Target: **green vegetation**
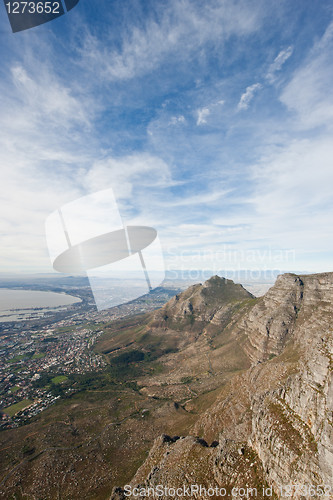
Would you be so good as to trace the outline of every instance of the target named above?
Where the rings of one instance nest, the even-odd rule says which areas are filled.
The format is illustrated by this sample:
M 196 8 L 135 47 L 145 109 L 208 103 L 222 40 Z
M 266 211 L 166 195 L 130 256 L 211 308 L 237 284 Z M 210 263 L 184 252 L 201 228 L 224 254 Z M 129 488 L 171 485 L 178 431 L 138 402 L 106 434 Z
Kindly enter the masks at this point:
M 19 386 L 14 386 L 10 388 L 10 391 L 12 394 L 17 392 L 20 388 Z
M 114 385 L 120 383 L 127 381 L 133 380 L 143 375 L 144 372 L 142 364 L 138 365 L 133 363 L 131 364 L 127 364 L 123 363 L 125 364 L 111 365 L 107 370 L 107 375 Z
M 134 362 L 142 361 L 144 358 L 144 354 L 142 351 L 136 350 L 132 350 L 123 353 L 113 358 L 112 359 L 112 363 L 116 365 L 123 365 L 123 364 L 127 365 Z
M 35 447 L 34 447 L 28 443 L 25 443 L 22 449 L 23 456 L 24 455 L 32 455 L 35 451 Z
M 58 396 L 65 397 L 65 390 L 70 387 L 72 383 L 67 376 L 63 375 L 58 375 L 44 372 L 40 374 L 40 379 L 33 381 L 33 386 L 39 388 L 43 388 L 51 392 L 54 396 Z
M 11 417 L 12 417 L 17 413 L 30 405 L 33 402 L 30 400 L 24 400 L 20 402 L 12 405 L 2 410 L 3 412 Z
M 54 375 L 48 374 L 44 372 L 40 374 L 40 378 L 32 383 L 33 386 L 39 388 L 43 388 L 49 385 L 51 382 L 52 377 L 54 377 Z
M 45 353 L 35 353 L 32 358 L 33 359 L 41 359 L 45 357 Z
M 112 379 L 108 373 L 89 373 L 85 374 L 69 374 L 69 381 L 72 385 L 77 391 L 98 390 L 112 388 L 114 389 L 115 383 Z
M 51 382 L 56 385 L 61 384 L 62 384 L 68 380 L 68 377 L 63 375 L 59 375 L 61 376 L 57 376 L 51 379 Z
M 285 414 L 282 407 L 278 403 L 271 402 L 269 405 L 269 409 L 274 418 L 274 427 L 276 431 L 282 440 L 287 443 L 289 447 L 296 455 L 301 456 L 304 450 L 305 444 L 301 435 L 299 431 L 293 425 L 290 419 L 290 415 Z
M 41 373 L 39 379 L 33 382 L 33 386 L 43 388 L 50 392 L 55 396 L 60 396 L 63 398 L 71 398 L 73 393 L 66 393 L 69 388 L 74 389 L 75 393 L 86 391 L 115 390 L 115 389 L 127 387 L 135 391 L 138 390 L 135 379 L 144 373 L 143 366 L 138 366 L 138 359 L 142 360 L 139 365 L 143 365 L 144 355 L 141 351 L 129 351 L 116 357 L 116 363 L 110 365 L 102 372 L 92 372 L 81 374 L 58 375 L 53 373 Z
M 7 362 L 11 364 L 18 363 L 20 361 L 25 360 L 23 359 L 27 359 L 30 357 L 27 355 L 18 355 L 8 360 Z

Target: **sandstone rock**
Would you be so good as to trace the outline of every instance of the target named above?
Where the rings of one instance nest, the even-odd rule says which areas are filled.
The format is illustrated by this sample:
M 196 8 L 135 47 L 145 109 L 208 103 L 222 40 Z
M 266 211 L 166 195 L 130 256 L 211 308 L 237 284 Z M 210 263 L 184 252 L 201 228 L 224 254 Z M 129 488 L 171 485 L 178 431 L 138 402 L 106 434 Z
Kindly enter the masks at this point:
M 243 374 L 231 380 L 226 386 L 222 395 L 196 423 L 194 429 L 204 429 L 207 434 L 214 428 L 220 432 L 219 442 L 214 443 L 214 447 L 208 448 L 204 436 L 199 440 L 190 436 L 176 443 L 156 441 L 149 457 L 133 479 L 134 483 L 144 479 L 146 485 L 162 484 L 173 485 L 195 481 L 227 488 L 260 485 L 258 498 L 264 498 L 263 491 L 269 487 L 278 498 L 283 498 L 284 488 L 291 484 L 310 486 L 326 485 L 333 488 L 333 337 L 332 332 L 333 310 L 333 273 L 324 273 L 319 275 L 299 276 L 288 274 L 279 276 L 275 285 L 241 318 L 233 326 L 234 335 L 245 338 L 245 349 L 252 362 L 252 367 Z M 225 315 L 225 304 L 208 309 L 204 291 L 210 288 L 210 283 L 193 287 L 182 296 L 174 299 L 165 306 L 164 313 L 172 311 L 173 317 L 182 318 L 188 314 L 194 314 L 201 320 L 218 321 L 220 311 Z M 295 490 L 292 495 L 294 499 L 305 498 L 304 492 Z M 193 453 L 201 468 L 193 467 Z M 169 446 L 167 455 L 162 450 Z M 322 498 L 314 493 L 311 498 Z M 198 442 L 205 445 L 194 448 Z M 147 466 L 152 472 L 147 475 Z

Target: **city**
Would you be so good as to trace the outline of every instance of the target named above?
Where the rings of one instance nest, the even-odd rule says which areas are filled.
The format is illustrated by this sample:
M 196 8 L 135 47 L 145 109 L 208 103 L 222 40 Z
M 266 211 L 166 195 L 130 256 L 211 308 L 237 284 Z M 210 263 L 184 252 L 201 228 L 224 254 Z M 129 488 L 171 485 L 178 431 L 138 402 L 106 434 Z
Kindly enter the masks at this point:
M 55 312 L 47 313 L 36 320 L 22 322 L 2 323 L 0 334 L 0 430 L 17 427 L 25 423 L 63 397 L 68 397 L 72 394 L 81 390 L 80 381 L 84 375 L 101 371 L 108 364 L 102 355 L 94 353 L 93 347 L 98 337 L 103 334 L 107 323 L 132 315 L 145 313 L 160 306 L 179 290 L 169 284 L 170 288 L 158 288 L 152 293 L 136 300 L 101 312 L 96 311 L 91 295 L 87 287 L 65 290 L 81 298 L 81 302 Z

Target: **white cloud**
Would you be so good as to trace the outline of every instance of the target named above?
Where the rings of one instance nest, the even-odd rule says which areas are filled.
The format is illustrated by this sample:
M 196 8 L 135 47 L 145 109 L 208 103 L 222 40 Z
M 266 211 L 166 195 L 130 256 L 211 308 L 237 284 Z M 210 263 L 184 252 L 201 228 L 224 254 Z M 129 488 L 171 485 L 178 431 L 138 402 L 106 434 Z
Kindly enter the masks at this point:
M 96 161 L 93 164 L 82 177 L 82 183 L 86 191 L 94 192 L 101 189 L 105 186 L 111 186 L 113 189 L 117 198 L 123 198 L 125 202 L 130 203 L 135 205 L 136 201 L 137 191 L 143 188 L 146 193 L 150 188 L 159 189 L 166 188 L 174 185 L 169 167 L 165 162 L 156 156 L 151 155 L 147 153 L 138 153 L 120 158 L 109 157 L 105 159 Z
M 275 80 L 276 76 L 276 72 L 280 71 L 285 62 L 290 58 L 293 52 L 293 46 L 289 46 L 287 49 L 280 51 L 276 58 L 275 58 L 273 62 L 269 67 L 266 77 L 271 83 Z
M 212 209 L 216 201 L 220 200 L 224 197 L 231 192 L 231 189 L 227 189 L 223 190 L 209 190 L 201 194 L 192 195 L 178 199 L 175 197 L 168 201 L 160 201 L 159 205 L 162 209 L 165 207 L 178 207 L 182 206 L 197 207 L 201 205 L 209 205 Z
M 316 272 L 332 269 L 330 253 L 333 247 L 333 207 L 331 189 L 333 182 L 332 160 L 333 156 L 332 128 L 333 120 L 333 101 L 331 89 L 333 78 L 332 52 L 333 46 L 333 22 L 328 28 L 320 41 L 316 42 L 305 61 L 294 72 L 291 79 L 282 91 L 280 98 L 291 113 L 286 117 L 280 130 L 268 127 L 266 133 L 262 135 L 262 151 L 260 161 L 252 170 L 248 182 L 251 187 L 249 193 L 238 199 L 237 209 L 225 215 L 219 214 L 212 218 L 212 224 L 245 225 L 234 242 L 235 248 L 246 251 L 255 246 L 264 258 L 264 249 L 289 249 L 291 258 L 277 265 L 281 269 L 300 270 L 305 269 Z
M 49 68 L 48 64 L 29 59 L 29 70 L 22 64 L 16 63 L 9 73 L 9 78 L 2 80 L 0 91 L 3 97 L 2 112 L 0 118 L 0 186 L 0 199 L 1 213 L 0 230 L 4 235 L 1 244 L 1 265 L 3 270 L 44 270 L 51 271 L 44 234 L 44 221 L 47 215 L 61 204 L 84 194 L 78 181 L 80 169 L 89 162 L 94 141 L 91 135 L 91 120 L 95 109 L 88 98 L 84 105 L 80 96 L 75 96 L 71 89 Z
M 246 110 L 249 106 L 249 104 L 253 98 L 255 93 L 263 87 L 260 83 L 256 83 L 252 85 L 247 87 L 246 90 L 241 96 L 240 100 L 238 104 L 238 110 Z
M 180 123 L 184 124 L 186 121 L 185 117 L 182 115 L 178 115 L 180 116 L 172 116 L 170 122 L 171 125 L 175 125 Z
M 12 83 L 16 90 L 16 99 L 20 100 L 23 108 L 29 109 L 30 114 L 29 119 L 31 127 L 31 122 L 43 121 L 46 118 L 53 125 L 59 126 L 67 128 L 78 124 L 81 126 L 89 126 L 89 118 L 88 107 L 84 106 L 81 100 L 73 96 L 71 90 L 58 80 L 56 76 L 46 68 L 41 65 L 39 72 L 31 74 L 21 65 L 17 65 L 11 68 L 12 79 Z
M 302 65 L 296 69 L 290 81 L 283 90 L 280 99 L 292 113 L 284 124 L 290 137 L 284 136 L 278 147 L 272 147 L 271 152 L 265 155 L 259 166 L 254 169 L 254 177 L 257 187 L 256 195 L 253 201 L 259 218 L 270 232 L 294 245 L 297 250 L 322 252 L 333 247 L 333 232 L 332 228 L 333 208 L 331 189 L 333 182 L 332 158 L 333 154 L 332 129 L 333 119 L 333 99 L 331 89 L 333 78 L 333 66 L 331 57 L 333 46 L 333 23 L 331 23 L 321 39 L 317 41 Z M 298 132 L 302 132 L 301 139 Z
M 109 148 L 116 125 L 105 123 L 107 133 L 98 138 L 94 135 L 97 101 L 111 98 L 113 107 L 119 105 L 118 87 L 126 86 L 126 80 L 146 74 L 173 59 L 187 64 L 188 55 L 192 52 L 205 58 L 204 43 L 215 42 L 223 60 L 223 43 L 231 34 L 242 35 L 258 30 L 260 18 L 259 7 L 252 12 L 248 2 L 207 2 L 203 10 L 190 0 L 172 1 L 158 22 L 148 19 L 136 24 L 139 28 L 123 31 L 116 49 L 104 38 L 86 37 L 81 61 L 87 76 L 83 86 L 92 89 L 98 77 L 98 90 L 91 99 L 78 88 L 78 79 L 71 75 L 67 82 L 58 75 L 66 73 L 66 68 L 57 74 L 51 70 L 46 57 L 32 63 L 17 63 L 12 67 L 11 82 L 5 81 L 0 89 L 4 102 L 0 124 L 2 132 L 0 139 L 1 189 L 0 200 L 2 211 L 1 231 L 5 234 L 2 240 L 1 255 L 3 266 L 50 268 L 44 237 L 44 219 L 55 208 L 84 194 L 108 187 L 113 188 L 126 217 L 158 228 L 166 243 L 175 246 L 179 252 L 184 248 L 194 251 L 213 251 L 226 242 L 236 248 L 292 246 L 300 251 L 332 249 L 330 190 L 333 181 L 331 163 L 333 153 L 329 131 L 333 123 L 332 74 L 332 25 L 304 63 L 293 75 L 279 97 L 291 113 L 283 125 L 284 133 L 277 133 L 279 116 L 272 117 L 270 123 L 276 134 L 261 130 L 260 140 L 268 147 L 249 178 L 248 170 L 237 158 L 231 166 L 227 163 L 232 156 L 229 138 L 238 136 L 228 110 L 223 117 L 214 106 L 223 105 L 223 100 L 213 102 L 217 92 L 203 95 L 204 84 L 192 101 L 182 101 L 183 109 L 177 104 L 177 114 L 166 109 L 162 117 L 163 125 L 158 130 L 159 122 L 148 129 L 148 134 L 154 134 L 149 146 L 153 152 L 133 153 L 118 157 L 111 151 L 101 152 L 100 147 Z M 215 120 L 215 114 L 225 127 L 225 143 L 219 130 L 214 134 L 207 134 L 201 143 L 196 143 L 200 128 L 191 135 L 191 126 L 182 126 L 191 110 L 198 126 Z M 279 53 L 268 70 L 267 80 L 274 77 L 292 53 L 292 47 Z M 238 110 L 247 109 L 256 92 L 263 88 L 259 82 L 247 87 L 240 99 Z M 203 150 L 207 151 L 207 169 L 199 171 L 199 161 L 195 156 Z M 235 174 L 240 180 L 236 193 L 228 198 L 228 187 L 235 185 Z M 306 140 L 299 139 L 297 134 L 304 129 L 308 131 Z M 121 145 L 130 143 L 134 136 L 129 129 L 127 138 Z M 105 85 L 105 80 L 113 82 L 121 81 L 121 85 Z M 187 184 L 180 189 L 170 189 L 180 183 Z M 162 134 L 165 142 L 157 143 Z M 216 184 L 220 175 L 221 187 Z
M 333 23 L 331 23 L 327 29 L 322 39 L 317 42 L 313 48 L 304 64 L 296 70 L 290 82 L 284 89 L 280 98 L 283 104 L 284 104 L 297 115 L 297 129 L 307 129 L 316 127 L 325 126 L 332 129 L 333 121 L 333 96 L 332 92 L 333 70 L 332 60 L 333 40 Z
M 145 19 L 141 28 L 135 27 L 126 31 L 120 41 L 120 49 L 108 49 L 106 43 L 90 33 L 88 28 L 81 34 L 82 40 L 79 51 L 81 63 L 87 71 L 98 74 L 99 79 L 110 81 L 126 80 L 141 76 L 160 66 L 171 56 L 174 61 L 179 60 L 184 66 L 190 53 L 198 52 L 207 42 L 222 43 L 232 35 L 243 36 L 259 29 L 263 15 L 262 2 L 250 2 L 243 0 L 236 2 L 206 2 L 204 9 L 189 0 L 172 0 L 166 8 L 157 10 L 154 16 Z
M 232 211 L 225 213 L 221 211 L 212 216 L 211 223 L 216 229 L 216 238 L 221 234 L 218 230 L 219 226 L 235 227 L 235 232 L 223 233 L 223 241 L 228 252 L 236 251 L 242 263 L 234 261 L 234 265 L 249 269 L 253 267 L 297 271 L 305 270 L 319 272 L 332 269 L 331 256 L 333 245 L 333 207 L 331 189 L 333 182 L 332 158 L 333 154 L 333 145 L 330 134 L 316 139 L 285 140 L 284 144 L 277 148 L 272 147 L 272 151 L 263 155 L 260 162 L 254 167 L 248 181 L 253 187 L 249 193 L 240 198 Z M 255 259 L 252 255 L 255 248 Z M 205 250 L 209 249 L 205 242 Z
M 197 112 L 197 120 L 196 124 L 199 126 L 207 123 L 207 118 L 210 114 L 210 112 L 209 108 L 205 107 L 207 108 L 198 109 Z
M 327 136 L 316 139 L 296 140 L 286 144 L 281 150 L 262 160 L 262 164 L 254 170 L 254 178 L 256 182 L 256 192 L 252 200 L 255 215 L 253 220 L 254 224 L 253 237 L 264 238 L 275 246 L 286 246 L 294 248 L 299 257 L 311 252 L 323 252 L 333 247 L 333 234 L 332 225 L 333 209 L 331 191 L 333 180 L 333 172 L 331 166 L 331 160 L 333 153 L 333 147 L 331 137 Z

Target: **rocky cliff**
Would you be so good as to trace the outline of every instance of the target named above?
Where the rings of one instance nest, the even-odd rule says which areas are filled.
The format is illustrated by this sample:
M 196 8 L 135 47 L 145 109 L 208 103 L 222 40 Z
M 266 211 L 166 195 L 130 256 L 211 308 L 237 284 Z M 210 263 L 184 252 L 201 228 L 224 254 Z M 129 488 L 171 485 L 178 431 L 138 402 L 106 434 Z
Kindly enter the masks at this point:
M 140 468 L 130 484 L 145 487 L 153 487 L 159 484 L 175 488 L 196 483 L 208 487 L 218 487 L 240 499 L 243 491 L 256 490 L 256 498 L 333 498 L 333 334 L 332 330 L 333 312 L 333 272 L 315 275 L 299 276 L 291 274 L 279 276 L 275 285 L 242 316 L 232 323 L 232 336 L 240 341 L 252 364 L 246 371 L 228 380 L 220 394 L 209 409 L 202 414 L 192 427 L 190 436 L 178 439 L 163 437 L 156 440 L 147 460 Z M 194 313 L 202 319 L 218 323 L 219 313 L 226 305 L 219 308 L 215 301 L 213 307 L 205 311 L 205 288 L 191 287 L 181 302 L 176 297 L 157 314 L 168 316 L 170 309 L 179 318 Z M 123 492 L 119 488 L 110 498 L 122 498 Z M 187 498 L 208 498 L 203 494 L 193 494 Z
M 333 485 L 333 335 L 332 327 L 333 309 L 333 277 L 332 272 L 318 275 L 296 277 L 289 275 L 280 278 L 278 286 L 290 284 L 290 292 L 294 300 L 289 302 L 295 312 L 289 307 L 289 316 L 288 331 L 284 334 L 280 324 L 278 339 L 274 346 L 275 352 L 279 350 L 290 334 L 290 348 L 298 358 L 297 368 L 278 389 L 253 399 L 253 421 L 251 442 L 267 470 L 267 477 L 274 485 L 283 484 L 287 476 L 290 483 Z

